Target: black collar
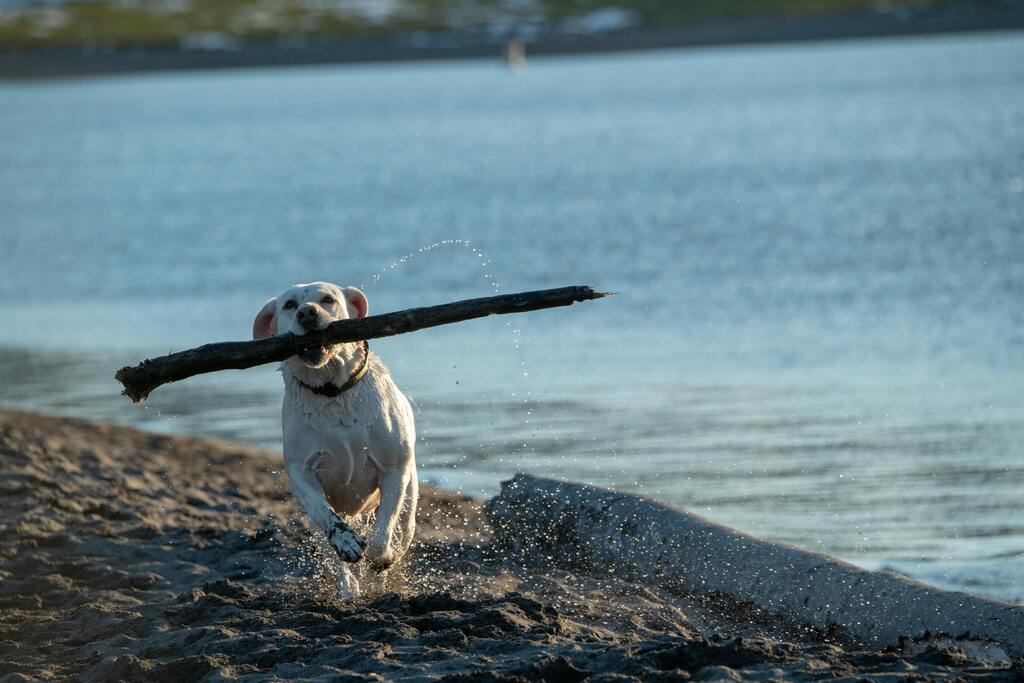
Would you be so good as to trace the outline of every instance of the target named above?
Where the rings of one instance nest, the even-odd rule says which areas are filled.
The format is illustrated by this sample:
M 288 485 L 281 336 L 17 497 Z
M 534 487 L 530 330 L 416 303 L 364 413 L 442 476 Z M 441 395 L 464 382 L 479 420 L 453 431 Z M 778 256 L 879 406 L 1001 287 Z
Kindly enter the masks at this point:
M 369 353 L 368 341 L 363 340 L 363 358 L 359 366 L 352 374 L 344 384 L 340 386 L 330 382 L 319 386 L 311 386 L 300 380 L 297 380 L 301 386 L 316 394 L 329 397 L 336 397 L 353 387 L 360 382 L 367 373 Z

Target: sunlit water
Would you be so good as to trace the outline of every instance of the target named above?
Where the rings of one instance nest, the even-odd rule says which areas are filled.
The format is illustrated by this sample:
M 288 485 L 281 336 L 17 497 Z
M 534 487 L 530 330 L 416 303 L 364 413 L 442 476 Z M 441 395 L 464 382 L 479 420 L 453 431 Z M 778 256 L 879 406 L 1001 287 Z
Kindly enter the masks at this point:
M 117 421 L 153 430 L 211 435 L 279 449 L 280 380 L 272 368 L 216 374 L 158 390 L 144 408 L 120 398 L 110 370 L 144 357 L 209 341 L 247 337 L 257 308 L 293 282 L 326 279 L 363 286 L 376 312 L 525 289 L 585 283 L 620 292 L 615 298 L 559 310 L 477 321 L 372 343 L 418 406 L 420 472 L 427 481 L 489 495 L 515 470 L 643 491 L 750 532 L 839 555 L 867 567 L 891 567 L 940 584 L 1019 601 L 1024 586 L 1024 35 L 1008 35 L 705 50 L 538 60 L 512 75 L 498 61 L 254 70 L 0 84 L 0 379 L 0 401 L 8 405 Z

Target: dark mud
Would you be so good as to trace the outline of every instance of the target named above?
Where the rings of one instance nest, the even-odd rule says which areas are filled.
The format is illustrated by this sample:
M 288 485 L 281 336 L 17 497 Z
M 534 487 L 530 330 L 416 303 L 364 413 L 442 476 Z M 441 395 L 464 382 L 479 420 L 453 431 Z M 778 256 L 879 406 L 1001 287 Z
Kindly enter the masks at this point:
M 649 681 L 672 680 L 1024 680 L 1024 662 L 993 662 L 956 648 L 910 647 L 902 652 L 872 652 L 839 633 L 822 633 L 786 624 L 723 596 L 682 596 L 605 577 L 554 569 L 542 556 L 514 557 L 493 548 L 479 501 L 425 488 L 417 544 L 406 564 L 383 578 L 364 577 L 368 595 L 354 603 L 340 603 L 335 596 L 333 559 L 322 551 L 293 504 L 277 457 L 236 445 L 147 434 L 123 428 L 0 410 L 0 681 L 43 680 L 130 681 L 256 680 Z

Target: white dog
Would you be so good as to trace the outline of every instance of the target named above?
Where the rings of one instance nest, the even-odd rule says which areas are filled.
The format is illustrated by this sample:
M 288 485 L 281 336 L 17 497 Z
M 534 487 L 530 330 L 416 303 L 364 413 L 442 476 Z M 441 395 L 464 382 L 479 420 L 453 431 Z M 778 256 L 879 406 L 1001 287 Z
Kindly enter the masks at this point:
M 358 580 L 347 564 L 366 559 L 372 569 L 383 571 L 406 552 L 414 535 L 418 488 L 414 451 L 415 431 L 413 412 L 406 397 L 398 390 L 385 366 L 362 342 L 310 349 L 281 363 L 285 389 L 282 410 L 284 464 L 292 491 L 307 513 L 313 526 L 322 531 L 343 562 L 340 583 L 341 597 L 358 595 Z M 367 299 L 359 289 L 320 282 L 296 285 L 265 304 L 253 321 L 254 340 L 290 332 L 296 335 L 325 328 L 331 321 L 367 316 Z M 375 509 L 376 513 L 370 537 L 367 541 L 340 517 L 360 515 Z

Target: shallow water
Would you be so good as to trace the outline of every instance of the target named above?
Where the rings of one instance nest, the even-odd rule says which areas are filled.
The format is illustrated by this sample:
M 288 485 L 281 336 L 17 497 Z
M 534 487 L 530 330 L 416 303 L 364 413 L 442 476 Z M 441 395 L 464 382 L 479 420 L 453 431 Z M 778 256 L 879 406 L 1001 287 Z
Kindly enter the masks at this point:
M 891 567 L 938 584 L 1015 600 L 1024 594 L 1024 35 L 997 35 L 660 52 L 534 60 L 519 74 L 485 61 L 233 71 L 0 84 L 0 317 L 0 401 L 9 405 L 279 446 L 279 381 L 272 368 L 207 376 L 160 390 L 141 408 L 118 396 L 110 369 L 153 354 L 247 334 L 259 305 L 294 282 L 320 278 L 361 285 L 376 312 L 502 292 L 578 283 L 618 291 L 617 297 L 564 309 L 474 322 L 372 343 L 418 406 L 420 469 L 426 480 L 484 495 L 517 470 L 644 491 L 741 529 L 836 554 L 867 567 Z

